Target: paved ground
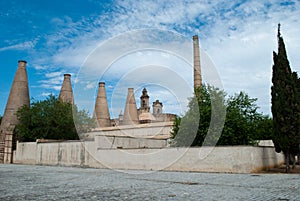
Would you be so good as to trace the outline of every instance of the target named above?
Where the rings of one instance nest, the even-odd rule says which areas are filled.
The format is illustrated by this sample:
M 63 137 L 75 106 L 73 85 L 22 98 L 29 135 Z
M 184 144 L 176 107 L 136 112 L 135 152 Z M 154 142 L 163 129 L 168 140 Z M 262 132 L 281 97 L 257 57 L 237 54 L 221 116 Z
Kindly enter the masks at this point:
M 155 172 L 135 171 L 119 172 L 111 170 L 74 168 L 66 167 L 31 166 L 19 165 L 6 165 L 0 164 L 0 200 L 121 200 L 140 200 L 144 201 L 151 200 L 300 200 L 300 174 L 223 174 L 201 173 L 173 172 Z

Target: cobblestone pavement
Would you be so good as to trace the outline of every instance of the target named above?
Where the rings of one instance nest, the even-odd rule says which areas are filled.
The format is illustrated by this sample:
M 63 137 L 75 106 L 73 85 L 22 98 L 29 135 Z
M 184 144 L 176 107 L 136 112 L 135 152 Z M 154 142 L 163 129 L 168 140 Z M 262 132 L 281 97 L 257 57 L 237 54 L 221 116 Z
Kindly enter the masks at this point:
M 300 200 L 300 174 L 231 174 L 209 173 L 168 172 L 127 171 L 126 173 L 118 171 L 101 169 L 39 166 L 13 165 L 8 165 L 0 164 L 0 200 L 119 200 L 140 200 L 144 201 L 151 200 Z

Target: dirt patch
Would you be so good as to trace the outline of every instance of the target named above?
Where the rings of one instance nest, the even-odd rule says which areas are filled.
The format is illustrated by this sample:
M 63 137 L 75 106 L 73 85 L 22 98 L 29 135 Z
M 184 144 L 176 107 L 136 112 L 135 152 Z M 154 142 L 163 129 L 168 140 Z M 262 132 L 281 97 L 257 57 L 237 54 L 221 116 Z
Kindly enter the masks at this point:
M 286 173 L 285 169 L 285 165 L 279 165 L 281 166 L 271 168 L 264 170 L 263 170 L 259 173 Z M 295 165 L 297 166 L 293 169 L 292 170 L 292 165 L 290 165 L 290 173 L 293 174 L 300 174 L 300 165 Z

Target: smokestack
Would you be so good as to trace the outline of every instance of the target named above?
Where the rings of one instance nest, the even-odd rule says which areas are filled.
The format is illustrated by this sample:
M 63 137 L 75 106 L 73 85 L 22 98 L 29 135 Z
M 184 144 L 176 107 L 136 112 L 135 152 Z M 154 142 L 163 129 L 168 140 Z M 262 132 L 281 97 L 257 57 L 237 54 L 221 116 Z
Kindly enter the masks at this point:
M 198 36 L 196 35 L 194 36 L 193 37 L 193 44 L 194 60 L 194 88 L 197 88 L 201 86 L 202 82 L 201 72 L 200 59 L 199 43 Z
M 128 88 L 128 93 L 125 108 L 123 120 L 123 123 L 121 124 L 125 125 L 138 124 L 139 122 L 138 116 L 138 112 L 134 95 L 134 89 L 132 88 Z
M 107 100 L 105 87 L 105 83 L 103 82 L 99 82 L 98 94 L 97 95 L 95 106 L 94 115 L 97 121 L 99 127 L 110 127 L 111 125 L 110 117 Z
M 59 96 L 59 100 L 60 100 L 65 103 L 69 103 L 74 104 L 74 100 L 72 88 L 71 83 L 71 75 L 69 74 L 64 74 L 64 78 L 60 92 Z
M 18 68 L 16 72 L 10 92 L 0 127 L 0 163 L 12 163 L 12 154 L 15 147 L 15 136 L 13 136 L 13 131 L 18 121 L 16 113 L 19 108 L 24 105 L 30 106 L 29 90 L 28 85 L 28 78 L 26 68 L 26 61 L 20 60 L 18 63 Z

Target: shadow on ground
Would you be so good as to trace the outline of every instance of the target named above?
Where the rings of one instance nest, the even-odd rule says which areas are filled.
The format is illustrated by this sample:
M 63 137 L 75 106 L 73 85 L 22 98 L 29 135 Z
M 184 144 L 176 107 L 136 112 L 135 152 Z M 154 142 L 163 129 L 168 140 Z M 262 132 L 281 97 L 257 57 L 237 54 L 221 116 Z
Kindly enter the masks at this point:
M 285 170 L 285 165 L 283 164 L 277 167 L 272 168 L 265 170 L 264 170 L 260 173 L 286 173 Z M 300 174 L 300 165 L 296 165 L 296 166 L 293 170 L 292 168 L 292 164 L 290 167 L 290 174 Z

